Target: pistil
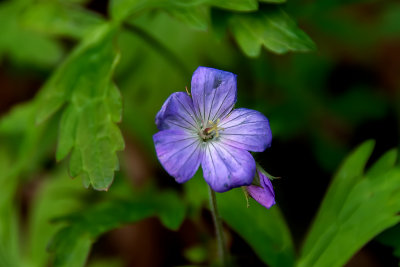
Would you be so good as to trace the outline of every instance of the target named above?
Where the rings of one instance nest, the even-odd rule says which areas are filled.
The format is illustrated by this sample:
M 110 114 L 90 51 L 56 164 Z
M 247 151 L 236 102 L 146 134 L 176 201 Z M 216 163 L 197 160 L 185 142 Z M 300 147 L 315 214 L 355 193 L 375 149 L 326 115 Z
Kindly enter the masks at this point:
M 215 138 L 219 137 L 219 131 L 221 131 L 225 129 L 217 126 L 220 122 L 220 118 L 219 120 L 218 118 L 216 122 L 210 121 L 208 121 L 208 123 L 202 127 L 199 133 L 199 135 L 203 140 L 204 141 Z

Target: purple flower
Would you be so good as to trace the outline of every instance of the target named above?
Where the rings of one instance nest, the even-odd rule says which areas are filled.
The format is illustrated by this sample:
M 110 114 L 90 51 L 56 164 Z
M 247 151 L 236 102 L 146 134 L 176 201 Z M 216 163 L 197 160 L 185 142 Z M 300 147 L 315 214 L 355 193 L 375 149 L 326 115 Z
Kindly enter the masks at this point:
M 200 165 L 202 166 L 204 178 L 214 191 L 223 192 L 233 188 L 251 184 L 255 175 L 256 169 L 255 161 L 248 151 L 261 152 L 270 146 L 272 136 L 268 120 L 264 115 L 257 111 L 243 108 L 233 109 L 237 98 L 236 74 L 211 68 L 199 67 L 192 76 L 191 89 L 191 96 L 183 92 L 173 93 L 165 102 L 156 116 L 156 125 L 160 131 L 153 136 L 157 155 L 165 170 L 180 183 L 188 181 L 196 172 Z
M 272 184 L 270 180 L 262 171 L 257 168 L 256 175 L 255 180 L 254 178 L 253 184 L 245 188 L 250 196 L 262 205 L 268 209 L 274 205 L 275 203 L 275 196 Z

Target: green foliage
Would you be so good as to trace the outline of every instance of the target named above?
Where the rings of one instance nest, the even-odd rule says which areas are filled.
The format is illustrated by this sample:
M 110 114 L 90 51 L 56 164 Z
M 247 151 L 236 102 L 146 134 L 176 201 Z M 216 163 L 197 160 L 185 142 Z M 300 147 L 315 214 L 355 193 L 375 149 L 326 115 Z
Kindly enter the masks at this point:
M 356 251 L 377 234 L 399 222 L 400 200 L 399 190 L 400 178 L 400 168 L 394 168 L 397 152 L 390 151 L 382 157 L 364 174 L 364 168 L 374 146 L 374 142 L 370 141 L 360 146 L 346 159 L 336 175 L 325 197 L 317 216 L 304 245 L 299 261 L 297 266 L 343 266 Z
M 206 6 L 197 6 L 193 7 L 189 7 L 191 8 L 183 7 L 179 7 L 168 9 L 167 12 L 172 16 L 193 28 L 197 30 L 206 31 L 210 22 L 210 8 Z
M 118 59 L 113 43 L 116 29 L 110 25 L 103 25 L 86 37 L 63 64 L 57 70 L 42 89 L 39 95 L 40 108 L 36 119 L 39 123 L 44 121 L 58 110 L 65 104 L 67 104 L 61 119 L 59 140 L 57 150 L 57 160 L 61 160 L 72 150 L 70 162 L 70 173 L 72 177 L 81 176 L 86 187 L 90 185 L 97 190 L 107 190 L 114 178 L 114 171 L 119 169 L 118 159 L 115 152 L 121 150 L 125 147 L 119 128 L 114 124 L 121 120 L 121 99 L 117 88 L 111 81 L 111 76 Z
M 241 11 L 254 11 L 258 9 L 258 4 L 257 0 L 218 0 L 214 1 L 210 1 L 214 6 L 230 10 Z
M 19 22 L 19 18 L 22 11 L 29 5 L 30 1 L 28 0 L 16 0 L 12 1 L 4 1 L 0 3 L 0 24 L 2 29 L 2 33 L 0 36 L 0 63 L 3 57 L 9 57 L 14 62 L 21 65 L 25 63 L 30 65 L 37 66 L 41 68 L 47 68 L 52 66 L 60 60 L 63 54 L 63 49 L 59 43 L 49 38 L 25 29 Z
M 69 180 L 65 172 L 62 168 L 45 178 L 41 183 L 39 189 L 35 193 L 35 197 L 31 204 L 32 209 L 29 217 L 27 237 L 25 244 L 26 262 L 31 266 L 39 267 L 48 265 L 49 260 L 49 256 L 47 249 L 49 243 L 54 234 L 62 228 L 62 225 L 51 222 L 53 219 L 74 211 L 82 206 L 82 196 L 85 192 L 78 180 Z
M 167 227 L 173 230 L 177 230 L 183 221 L 185 214 L 185 207 L 174 192 L 170 191 L 164 192 L 158 192 L 153 190 L 140 194 L 138 191 L 132 199 L 112 199 L 98 204 L 81 212 L 57 220 L 65 222 L 69 225 L 62 229 L 56 234 L 49 247 L 50 252 L 55 253 L 54 266 L 58 267 L 63 266 L 83 266 L 88 256 L 91 245 L 101 234 L 116 228 L 124 224 L 136 222 L 149 217 L 158 216 L 163 224 Z
M 36 3 L 29 7 L 22 15 L 20 22 L 25 28 L 29 29 L 49 35 L 63 36 L 80 39 L 91 33 L 97 27 L 105 21 L 100 15 L 85 9 L 78 5 L 74 5 L 58 2 L 46 1 L 42 2 Z
M 245 240 L 247 241 L 254 251 L 264 262 L 270 266 L 293 266 L 295 258 L 294 248 L 289 230 L 283 217 L 277 206 L 272 207 L 271 209 L 267 210 L 262 206 L 252 200 L 249 209 L 247 206 L 245 197 L 241 189 L 236 189 L 222 194 L 218 194 L 218 203 L 221 215 L 225 222 Z
M 285 0 L 258 0 L 259 2 L 270 3 L 275 3 L 277 4 L 284 3 L 287 1 Z
M 51 149 L 56 139 L 55 120 L 51 120 L 39 126 L 35 125 L 35 116 L 37 109 L 37 101 L 31 101 L 14 107 L 9 113 L 0 120 L 0 146 L 7 150 L 9 163 L 2 173 L 2 175 L 7 183 L 11 181 L 16 182 L 20 176 L 25 176 L 36 171 L 39 167 L 46 156 Z
M 109 7 L 110 13 L 115 20 L 120 21 L 124 20 L 138 12 L 147 9 L 163 9 L 170 11 L 179 16 L 184 17 L 191 16 L 185 13 L 191 13 L 201 6 L 212 6 L 234 11 L 254 11 L 258 9 L 258 4 L 257 0 L 188 0 L 174 0 L 170 1 L 160 0 L 112 0 Z M 277 0 L 271 0 L 270 2 L 280 3 L 283 1 Z
M 0 197 L 0 266 L 18 266 L 20 263 L 20 249 L 18 241 L 19 237 L 18 230 L 18 216 L 16 210 L 16 206 L 14 202 L 14 195 L 16 191 L 16 186 L 17 184 L 16 179 L 8 179 L 7 170 L 11 165 L 11 160 L 6 150 L 0 146 L 0 168 L 6 171 L 0 175 L 0 185 L 3 191 Z
M 181 8 L 182 13 L 190 10 L 186 8 L 195 7 L 206 2 L 208 0 L 191 0 L 187 1 L 183 0 L 174 0 L 172 1 L 158 0 L 113 0 L 110 3 L 109 8 L 112 18 L 118 21 L 122 21 L 126 19 L 131 15 L 144 9 L 148 9 L 161 8 L 168 9 Z
M 4 192 L 0 196 L 0 266 L 22 266 L 23 262 L 21 256 L 23 247 L 20 243 L 19 221 L 18 206 L 19 202 L 16 201 L 16 196 L 20 180 L 27 180 L 33 173 L 37 172 L 47 154 L 49 153 L 56 138 L 54 121 L 50 121 L 39 126 L 35 125 L 36 102 L 32 101 L 15 107 L 6 115 L 0 119 L 0 166 L 1 170 L 0 177 L 0 186 Z M 39 243 L 28 248 L 40 247 Z M 41 255 L 46 255 L 45 251 L 41 250 Z M 39 264 L 35 266 L 43 266 Z M 37 233 L 41 235 L 44 233 Z
M 265 5 L 257 13 L 240 13 L 218 12 L 218 16 L 224 17 L 224 24 L 229 24 L 233 34 L 239 45 L 248 56 L 255 57 L 259 55 L 262 45 L 271 51 L 280 54 L 292 51 L 298 51 L 303 52 L 310 51 L 315 49 L 315 45 L 311 39 L 301 30 L 297 26 L 293 20 L 280 8 L 273 5 Z M 151 9 L 160 8 L 165 10 L 179 19 L 198 29 L 203 30 L 207 28 L 209 10 L 205 6 L 210 6 L 233 11 L 257 11 L 259 7 L 257 0 L 241 0 L 229 1 L 225 0 L 211 1 L 202 0 L 180 1 L 182 0 L 169 1 L 151 0 L 153 1 L 130 0 L 113 0 L 110 4 L 110 12 L 115 20 L 121 21 L 138 12 L 144 9 Z M 283 3 L 285 0 L 266 0 L 265 2 L 275 4 Z M 221 18 L 214 18 L 214 20 L 221 20 Z M 214 27 L 218 24 L 214 22 Z
M 315 45 L 313 42 L 280 7 L 268 6 L 260 9 L 257 13 L 243 14 L 232 14 L 228 16 L 229 24 L 232 32 L 241 49 L 250 57 L 255 57 L 259 56 L 262 46 L 269 50 L 278 54 L 286 53 L 291 51 L 296 52 L 307 52 L 315 49 Z

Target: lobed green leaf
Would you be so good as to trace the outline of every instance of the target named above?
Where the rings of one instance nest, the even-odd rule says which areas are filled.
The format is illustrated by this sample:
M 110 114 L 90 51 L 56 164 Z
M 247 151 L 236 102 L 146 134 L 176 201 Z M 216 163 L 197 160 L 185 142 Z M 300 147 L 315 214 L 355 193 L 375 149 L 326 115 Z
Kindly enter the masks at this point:
M 116 152 L 124 149 L 124 142 L 120 131 L 116 124 L 121 121 L 122 105 L 121 97 L 117 88 L 111 81 L 112 74 L 119 57 L 114 48 L 115 27 L 107 24 L 100 26 L 83 40 L 66 61 L 56 71 L 40 92 L 38 98 L 40 108 L 37 117 L 38 124 L 51 116 L 65 104 L 68 105 L 63 113 L 60 124 L 59 137 L 56 155 L 57 160 L 63 160 L 71 151 L 70 166 L 70 173 L 72 177 L 81 176 L 86 187 L 90 185 L 97 190 L 107 190 L 114 179 L 114 171 L 120 169 Z
M 285 11 L 278 7 L 272 6 L 266 6 L 261 8 L 258 12 L 249 14 L 233 14 L 230 18 L 229 23 L 232 32 L 241 49 L 250 57 L 255 57 L 259 55 L 262 46 L 274 53 L 281 54 L 289 52 L 306 52 L 314 50 L 316 48 L 314 43 L 296 24 Z

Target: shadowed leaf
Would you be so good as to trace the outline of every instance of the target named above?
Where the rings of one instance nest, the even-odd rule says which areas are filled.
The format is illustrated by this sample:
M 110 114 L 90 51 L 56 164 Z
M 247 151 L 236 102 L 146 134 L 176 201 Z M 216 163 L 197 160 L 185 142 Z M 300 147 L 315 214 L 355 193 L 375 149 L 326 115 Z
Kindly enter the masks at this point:
M 109 25 L 102 25 L 85 38 L 64 63 L 52 76 L 38 95 L 39 107 L 37 122 L 42 122 L 51 116 L 65 104 L 67 105 L 63 113 L 60 125 L 58 146 L 56 156 L 57 160 L 62 160 L 72 151 L 70 162 L 70 173 L 72 177 L 81 176 L 86 187 L 90 185 L 97 190 L 107 190 L 114 179 L 114 171 L 120 169 L 116 152 L 124 149 L 124 142 L 120 131 L 116 124 L 121 120 L 122 105 L 120 93 L 117 88 L 111 81 L 112 74 L 118 59 L 114 46 L 115 28 Z

